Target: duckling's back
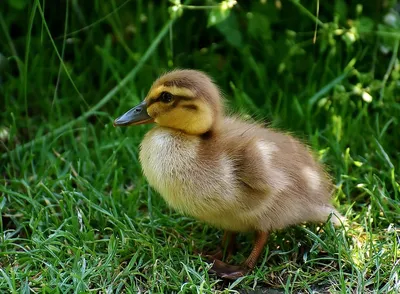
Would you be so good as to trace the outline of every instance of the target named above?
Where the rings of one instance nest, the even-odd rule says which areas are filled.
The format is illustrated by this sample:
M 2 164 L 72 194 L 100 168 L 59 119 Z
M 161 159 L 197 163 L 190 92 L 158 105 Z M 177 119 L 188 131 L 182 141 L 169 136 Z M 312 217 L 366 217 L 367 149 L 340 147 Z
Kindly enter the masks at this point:
M 224 120 L 219 131 L 214 137 L 204 142 L 205 147 L 199 150 L 207 151 L 202 155 L 206 158 L 211 153 L 217 156 L 226 156 L 231 162 L 238 193 L 237 209 L 237 216 L 244 221 L 251 223 L 256 229 L 263 230 L 276 229 L 307 221 L 318 222 L 325 222 L 333 212 L 332 220 L 338 225 L 340 215 L 330 204 L 333 186 L 324 170 L 305 145 L 291 136 L 262 127 L 258 124 L 244 121 L 233 117 Z

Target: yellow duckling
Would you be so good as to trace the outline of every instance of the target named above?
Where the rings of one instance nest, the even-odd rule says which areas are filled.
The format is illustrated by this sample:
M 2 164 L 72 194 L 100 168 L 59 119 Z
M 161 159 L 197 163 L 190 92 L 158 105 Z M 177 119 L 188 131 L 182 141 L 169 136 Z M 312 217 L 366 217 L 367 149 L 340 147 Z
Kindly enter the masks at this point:
M 150 185 L 176 210 L 224 230 L 223 246 L 228 246 L 228 251 L 232 252 L 235 232 L 256 231 L 256 236 L 253 249 L 246 261 L 240 266 L 230 265 L 221 261 L 222 255 L 221 250 L 208 257 L 215 262 L 211 270 L 222 278 L 235 279 L 244 275 L 255 267 L 271 231 L 304 222 L 326 222 L 332 213 L 332 222 L 337 225 L 342 217 L 330 203 L 333 187 L 323 169 L 313 157 L 305 146 L 291 136 L 225 114 L 221 95 L 219 89 L 207 75 L 195 70 L 176 70 L 163 75 L 154 82 L 144 101 L 115 120 L 114 126 L 126 126 L 154 122 L 158 125 L 146 134 L 140 149 L 140 159 L 143 171 Z

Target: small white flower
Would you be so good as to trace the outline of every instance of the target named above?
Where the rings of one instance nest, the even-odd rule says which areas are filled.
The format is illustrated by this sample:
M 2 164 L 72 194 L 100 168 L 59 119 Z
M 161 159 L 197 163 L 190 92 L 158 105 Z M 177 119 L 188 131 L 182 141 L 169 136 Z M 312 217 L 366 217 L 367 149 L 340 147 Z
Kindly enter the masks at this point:
M 352 43 L 354 43 L 356 40 L 356 36 L 354 32 L 350 31 L 349 31 L 345 33 L 346 38 Z
M 398 15 L 393 12 L 390 12 L 384 16 L 384 22 L 388 25 L 392 27 L 395 27 L 396 25 L 396 23 L 398 19 Z
M 0 130 L 0 141 L 4 141 L 4 142 L 8 140 L 9 134 L 9 130 L 5 127 L 1 127 Z
M 373 97 L 367 92 L 365 91 L 364 90 L 362 94 L 362 98 L 365 102 L 369 103 L 372 102 Z

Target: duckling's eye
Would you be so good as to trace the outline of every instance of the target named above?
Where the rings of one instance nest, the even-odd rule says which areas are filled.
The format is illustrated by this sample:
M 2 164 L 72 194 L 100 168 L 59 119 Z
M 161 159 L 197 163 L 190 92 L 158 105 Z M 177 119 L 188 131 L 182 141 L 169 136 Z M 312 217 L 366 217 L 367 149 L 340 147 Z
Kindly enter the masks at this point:
M 167 92 L 162 92 L 159 97 L 160 101 L 164 103 L 168 103 L 172 101 L 173 95 L 171 93 Z

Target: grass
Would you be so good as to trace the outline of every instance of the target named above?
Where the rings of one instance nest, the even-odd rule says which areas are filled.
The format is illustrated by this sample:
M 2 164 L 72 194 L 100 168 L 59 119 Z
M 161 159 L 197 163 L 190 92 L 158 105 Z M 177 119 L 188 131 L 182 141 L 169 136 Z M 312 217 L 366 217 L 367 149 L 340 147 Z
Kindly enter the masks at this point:
M 36 0 L 22 8 L 8 0 L 0 3 L 0 80 L 0 96 L 5 109 L 0 115 L 0 232 L 0 292 L 5 293 L 85 293 L 89 292 L 116 293 L 200 293 L 261 291 L 339 293 L 398 293 L 400 289 L 400 183 L 400 142 L 398 135 L 400 112 L 400 72 L 398 50 L 400 37 L 397 26 L 383 22 L 388 8 L 377 9 L 373 4 L 365 4 L 361 13 L 357 3 L 350 5 L 338 0 L 333 4 L 319 3 L 318 28 L 314 31 L 318 1 L 284 2 L 279 10 L 271 0 L 264 5 L 256 1 L 235 6 L 226 20 L 206 27 L 210 17 L 223 18 L 216 9 L 183 9 L 182 16 L 171 20 L 169 12 L 173 4 L 166 2 L 158 5 L 145 1 L 94 1 L 83 4 L 73 1 L 60 2 L 63 6 Z M 328 224 L 295 226 L 272 234 L 261 260 L 253 273 L 233 283 L 224 282 L 207 273 L 208 266 L 196 252 L 216 247 L 222 232 L 169 209 L 143 178 L 138 160 L 138 146 L 148 126 L 116 130 L 111 121 L 143 98 L 154 79 L 163 71 L 175 67 L 187 67 L 205 70 L 213 76 L 226 94 L 231 109 L 258 117 L 307 141 L 327 166 L 337 186 L 335 205 L 351 221 L 348 227 L 335 229 Z M 251 235 L 240 235 L 240 248 L 234 260 L 241 262 L 251 249 Z M 192 1 L 194 6 L 207 3 Z

